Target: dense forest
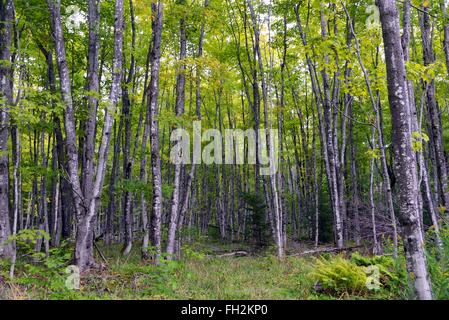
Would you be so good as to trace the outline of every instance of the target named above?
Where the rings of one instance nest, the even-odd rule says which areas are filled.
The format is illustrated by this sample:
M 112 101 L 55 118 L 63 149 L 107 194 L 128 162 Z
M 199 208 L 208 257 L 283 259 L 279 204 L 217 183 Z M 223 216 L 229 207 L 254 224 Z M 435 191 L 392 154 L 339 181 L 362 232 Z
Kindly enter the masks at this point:
M 124 299 L 207 299 L 260 298 L 291 299 L 449 299 L 449 2 L 442 0 L 176 0 L 0 0 L 0 299 Z

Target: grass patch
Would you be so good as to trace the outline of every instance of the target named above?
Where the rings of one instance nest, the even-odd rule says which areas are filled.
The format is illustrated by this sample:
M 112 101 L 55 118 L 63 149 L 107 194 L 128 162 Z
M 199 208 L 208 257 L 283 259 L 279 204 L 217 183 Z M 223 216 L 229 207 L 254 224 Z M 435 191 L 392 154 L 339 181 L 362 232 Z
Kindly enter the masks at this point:
M 235 244 L 221 245 L 217 242 L 203 241 L 183 248 L 183 258 L 179 261 L 165 261 L 159 266 L 142 263 L 140 259 L 140 249 L 137 244 L 128 257 L 123 257 L 119 246 L 101 247 L 109 266 L 86 275 L 82 278 L 80 290 L 69 290 L 66 286 L 67 273 L 66 269 L 70 262 L 68 258 L 73 249 L 69 246 L 55 250 L 49 258 L 39 261 L 20 259 L 16 269 L 16 276 L 14 280 L 8 280 L 8 265 L 4 261 L 0 267 L 0 299 L 49 299 L 156 300 L 165 299 L 176 300 L 180 299 L 207 300 L 258 300 L 263 299 L 276 300 L 373 299 L 401 299 L 408 298 L 407 283 L 404 259 L 395 260 L 390 257 L 366 257 L 359 254 L 348 256 L 325 254 L 319 258 L 303 257 L 290 257 L 280 262 L 269 250 L 257 256 L 217 258 L 213 253 L 248 249 Z M 441 279 L 435 282 L 436 298 L 447 299 L 447 267 L 442 266 L 447 260 L 434 261 L 429 258 L 431 273 Z M 371 266 L 377 266 L 380 272 L 380 289 L 370 290 L 366 288 L 367 275 L 364 270 Z

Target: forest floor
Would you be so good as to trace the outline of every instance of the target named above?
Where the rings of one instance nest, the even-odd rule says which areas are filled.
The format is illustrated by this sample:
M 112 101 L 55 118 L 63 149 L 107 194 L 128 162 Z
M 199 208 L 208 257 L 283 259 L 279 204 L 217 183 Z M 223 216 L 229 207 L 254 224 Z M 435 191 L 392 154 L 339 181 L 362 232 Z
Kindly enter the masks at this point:
M 16 278 L 12 281 L 7 279 L 5 267 L 0 275 L 0 299 L 104 299 L 108 300 L 123 299 L 143 300 L 148 299 L 166 300 L 193 299 L 233 300 L 238 299 L 258 300 L 260 299 L 281 300 L 298 299 L 303 300 L 326 299 L 407 299 L 406 282 L 403 267 L 391 263 L 392 259 L 385 257 L 375 258 L 381 269 L 381 288 L 377 290 L 366 290 L 365 283 L 367 278 L 360 266 L 360 262 L 371 264 L 374 258 L 365 257 L 359 254 L 325 254 L 320 257 L 288 257 L 283 261 L 279 261 L 271 252 L 271 248 L 257 255 L 238 257 L 234 256 L 226 257 L 219 256 L 218 251 L 222 253 L 248 249 L 237 244 L 223 245 L 213 241 L 205 241 L 183 248 L 184 255 L 180 261 L 165 261 L 159 266 L 141 262 L 138 245 L 128 257 L 121 256 L 119 247 L 100 247 L 108 263 L 103 269 L 92 272 L 82 277 L 79 291 L 66 289 L 70 273 L 66 268 L 71 253 L 66 249 L 58 249 L 43 263 L 29 263 L 16 266 Z M 352 256 L 357 258 L 357 264 L 352 260 Z

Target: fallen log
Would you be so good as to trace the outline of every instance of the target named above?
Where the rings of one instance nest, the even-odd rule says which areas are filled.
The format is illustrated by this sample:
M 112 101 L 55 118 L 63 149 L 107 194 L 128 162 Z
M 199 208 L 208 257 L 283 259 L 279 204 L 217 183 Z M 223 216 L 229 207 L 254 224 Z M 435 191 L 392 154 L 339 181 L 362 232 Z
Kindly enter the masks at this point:
M 319 254 L 326 253 L 337 253 L 345 251 L 348 251 L 360 248 L 363 246 L 352 246 L 354 247 L 336 248 L 324 248 L 312 250 L 305 251 L 300 253 L 292 254 L 294 255 L 288 255 L 291 257 L 295 257 L 302 256 Z
M 251 255 L 248 252 L 244 251 L 237 251 L 235 252 L 231 252 L 218 255 L 212 256 L 213 257 L 221 258 L 228 257 L 243 257 Z

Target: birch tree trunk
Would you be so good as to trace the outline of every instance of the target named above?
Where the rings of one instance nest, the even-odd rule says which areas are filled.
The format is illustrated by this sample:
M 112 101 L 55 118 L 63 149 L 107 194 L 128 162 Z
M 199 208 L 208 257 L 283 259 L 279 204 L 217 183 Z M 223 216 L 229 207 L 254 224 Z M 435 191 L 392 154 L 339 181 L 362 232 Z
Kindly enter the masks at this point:
M 415 292 L 420 300 L 432 300 L 432 291 L 424 251 L 424 245 L 419 225 L 419 215 L 417 202 L 416 169 L 416 162 L 412 146 L 412 139 L 410 130 L 409 103 L 407 92 L 404 56 L 401 44 L 399 16 L 395 1 L 391 0 L 376 0 L 379 7 L 384 42 L 387 71 L 388 90 L 393 127 L 392 132 L 392 138 L 394 146 L 395 164 L 398 181 L 399 218 L 402 226 L 404 241 L 404 248 L 410 258 L 407 262 L 414 275 Z
M 61 236 L 66 238 L 70 237 L 70 229 L 72 205 L 72 199 L 70 185 L 66 178 L 63 174 L 60 174 L 58 178 L 61 191 L 60 194 L 60 200 L 61 214 L 60 218 Z M 61 127 L 61 121 L 58 116 L 54 116 L 55 129 L 54 129 L 56 153 L 59 171 L 63 172 L 67 171 L 66 153 L 65 150 Z M 40 42 L 36 43 L 45 57 L 47 65 L 47 74 L 48 88 L 52 96 L 56 96 L 57 93 L 56 88 L 56 79 L 54 69 L 52 51 L 45 49 L 43 45 Z M 55 108 L 56 99 L 52 99 L 52 108 Z
M 115 20 L 114 43 L 114 52 L 111 90 L 108 104 L 106 109 L 101 144 L 99 149 L 98 162 L 95 174 L 95 180 L 91 191 L 92 195 L 92 199 L 89 204 L 88 211 L 81 218 L 78 225 L 77 232 L 75 254 L 76 262 L 82 271 L 86 270 L 94 263 L 93 258 L 93 245 L 94 227 L 97 207 L 99 206 L 104 179 L 106 171 L 106 162 L 108 158 L 111 137 L 112 127 L 114 120 L 113 116 L 121 93 L 122 64 L 123 34 L 124 8 L 123 0 L 116 0 L 115 5 Z
M 131 61 L 127 78 L 122 90 L 123 94 L 122 102 L 123 102 L 122 114 L 124 121 L 125 132 L 124 133 L 123 160 L 123 172 L 125 181 L 130 181 L 132 169 L 134 162 L 130 155 L 131 143 L 131 121 L 132 119 L 131 104 L 129 93 L 130 88 L 129 87 L 132 83 L 134 77 L 135 61 L 135 56 L 134 54 L 136 38 L 136 32 L 134 10 L 133 1 L 129 0 L 132 35 L 132 46 Z M 133 243 L 133 222 L 132 193 L 126 189 L 123 196 L 123 214 L 125 218 L 125 242 L 124 254 L 128 255 L 131 251 Z
M 375 163 L 375 158 L 373 154 L 371 158 L 370 171 L 370 190 L 369 194 L 370 202 L 370 207 L 372 227 L 373 239 L 373 251 L 372 253 L 377 256 L 380 252 L 380 250 L 377 237 L 377 233 L 376 218 L 375 212 L 374 189 L 374 185 Z M 373 128 L 372 139 L 371 144 L 373 148 L 374 149 L 376 145 L 376 128 Z
M 443 134 L 440 117 L 440 112 L 436 97 L 435 79 L 431 79 L 430 81 L 424 81 L 426 93 L 426 101 L 430 122 L 431 133 L 434 143 L 436 165 L 440 194 L 440 205 L 446 207 L 446 212 L 449 212 L 449 200 L 448 177 L 448 172 L 443 140 Z M 422 38 L 424 66 L 429 66 L 435 62 L 435 55 L 433 45 L 432 27 L 428 11 L 429 7 L 423 7 L 420 16 L 420 25 Z
M 325 162 L 325 166 L 328 184 L 330 192 L 330 198 L 335 220 L 335 234 L 336 242 L 339 248 L 344 247 L 343 228 L 340 212 L 340 204 L 338 196 L 338 188 L 336 180 L 335 153 L 333 143 L 333 131 L 331 126 L 332 120 L 330 100 L 330 89 L 328 76 L 325 69 L 322 70 L 323 82 L 323 90 L 321 90 L 317 74 L 316 69 L 308 53 L 306 53 L 306 58 L 309 72 L 311 79 L 312 90 L 314 94 L 316 101 L 317 110 L 321 141 L 323 155 Z M 306 35 L 303 29 L 299 12 L 299 4 L 295 9 L 297 24 L 300 34 L 303 46 L 307 46 L 307 42 Z M 324 20 L 324 15 L 322 12 L 321 17 L 321 26 L 322 36 L 326 38 L 326 24 Z M 324 110 L 322 112 L 322 106 Z
M 323 116 L 326 138 L 326 145 L 328 157 L 329 175 L 328 177 L 330 190 L 331 199 L 335 222 L 335 236 L 337 245 L 340 249 L 344 246 L 343 229 L 343 225 L 339 191 L 337 179 L 337 168 L 338 164 L 337 155 L 337 147 L 334 143 L 331 93 L 330 80 L 325 67 L 321 71 L 322 78 L 323 108 Z M 327 21 L 326 23 L 324 12 L 321 10 L 321 33 L 324 41 L 328 36 L 327 33 Z M 326 63 L 330 63 L 327 53 L 324 58 Z
M 361 245 L 361 234 L 359 213 L 360 199 L 359 193 L 358 174 L 356 160 L 356 149 L 355 145 L 354 128 L 353 107 L 351 104 L 349 115 L 351 119 L 349 126 L 349 137 L 351 148 L 351 161 L 350 170 L 351 174 L 352 196 L 352 204 L 353 224 L 354 228 L 353 233 L 356 245 Z
M 423 193 L 426 200 L 429 212 L 434 228 L 436 238 L 436 242 L 441 251 L 442 247 L 442 243 L 440 235 L 440 229 L 438 215 L 432 193 L 428 172 L 427 164 L 424 159 L 424 150 L 416 152 L 416 156 L 419 166 L 420 180 L 422 183 L 424 188 Z M 403 32 L 401 40 L 404 53 L 404 59 L 406 62 L 410 60 L 410 50 L 411 28 L 411 4 L 410 0 L 405 0 L 403 8 Z M 419 122 L 417 109 L 413 81 L 407 79 L 407 88 L 410 104 L 410 111 L 412 123 L 412 132 L 419 133 L 422 137 L 422 126 Z M 423 118 L 423 105 L 425 100 L 424 95 L 421 100 L 421 108 L 420 117 Z
M 371 83 L 370 76 L 364 65 L 361 55 L 361 51 L 359 42 L 354 30 L 353 24 L 350 22 L 350 30 L 355 40 L 357 57 L 362 70 L 369 95 L 371 104 L 376 116 L 375 128 L 377 132 L 379 144 L 380 156 L 382 171 L 384 182 L 387 201 L 387 207 L 392 223 L 393 233 L 394 257 L 397 257 L 398 237 L 397 233 L 396 220 L 394 209 L 392 189 L 388 169 L 386 153 L 386 145 L 384 139 L 383 119 L 382 108 L 380 101 L 380 94 L 377 90 L 377 101 L 374 95 Z M 348 19 L 350 20 L 349 12 L 341 1 Z
M 82 189 L 78 173 L 79 163 L 79 159 L 77 147 L 77 137 L 75 123 L 75 117 L 72 98 L 70 78 L 66 55 L 65 43 L 61 18 L 60 7 L 61 3 L 60 0 L 47 0 L 50 13 L 54 41 L 56 54 L 56 59 L 58 67 L 60 80 L 60 88 L 62 99 L 65 109 L 64 118 L 66 138 L 65 142 L 66 146 L 68 175 L 68 179 L 72 190 L 72 197 L 78 223 L 79 225 L 86 213 L 86 208 Z M 93 254 L 80 256 L 78 252 L 75 252 L 74 261 L 83 272 L 89 266 L 93 264 Z
M 95 139 L 97 126 L 97 112 L 99 96 L 99 55 L 100 39 L 99 35 L 100 21 L 100 0 L 89 0 L 88 7 L 89 44 L 88 51 L 87 89 L 87 107 L 88 117 L 85 126 L 85 140 L 83 144 L 83 174 L 82 185 L 86 206 L 89 206 L 92 199 L 92 195 L 94 174 Z
M 286 239 L 284 229 L 284 216 L 282 210 L 282 198 L 279 194 L 278 190 L 278 186 L 282 189 L 282 185 L 281 168 L 279 168 L 279 159 L 275 156 L 279 154 L 275 149 L 274 140 L 277 138 L 272 136 L 273 122 L 273 109 L 274 107 L 273 102 L 272 81 L 274 76 L 273 69 L 273 55 L 270 49 L 269 51 L 269 71 L 268 84 L 266 92 L 270 97 L 269 99 L 270 115 L 266 114 L 266 122 L 269 124 L 265 126 L 268 131 L 267 140 L 270 170 L 270 178 L 273 200 L 273 212 L 275 219 L 276 230 L 277 252 L 279 259 L 283 259 L 285 256 Z M 268 24 L 269 42 L 271 42 L 271 2 L 270 4 L 268 18 Z M 282 139 L 278 142 L 282 144 Z
M 0 58 L 1 62 L 0 69 L 0 158 L 0 258 L 5 257 L 11 257 L 14 253 L 13 245 L 4 243 L 8 240 L 11 233 L 9 217 L 9 162 L 8 143 L 10 124 L 9 108 L 13 101 L 13 91 L 11 78 L 12 76 L 11 59 L 12 32 L 14 20 L 14 4 L 13 0 L 0 0 Z
M 153 17 L 152 28 L 152 48 L 150 56 L 151 72 L 151 76 L 148 94 L 148 99 L 150 119 L 151 155 L 152 186 L 153 200 L 152 205 L 153 209 L 152 222 L 152 243 L 156 250 L 154 258 L 154 262 L 158 264 L 160 259 L 161 249 L 161 228 L 162 206 L 162 186 L 161 159 L 159 149 L 159 125 L 157 117 L 158 113 L 159 83 L 159 76 L 161 49 L 161 43 L 163 23 L 163 1 L 152 0 L 152 13 Z
M 175 249 L 176 234 L 178 226 L 180 211 L 181 180 L 182 170 L 182 163 L 175 163 L 174 182 L 174 186 L 172 198 L 171 212 L 168 233 L 167 247 L 166 251 L 169 259 L 172 259 Z M 179 60 L 180 66 L 177 77 L 176 86 L 176 116 L 180 117 L 183 115 L 185 107 L 185 75 L 186 69 L 185 60 L 187 56 L 186 22 L 184 18 L 181 18 L 179 22 L 180 26 L 179 30 L 180 40 L 180 51 Z M 181 4 L 185 5 L 185 1 L 180 1 Z
M 139 178 L 142 184 L 148 183 L 147 164 L 148 159 L 147 152 L 148 142 L 150 134 L 150 125 L 151 111 L 149 107 L 146 109 L 144 122 L 143 118 L 145 102 L 149 103 L 148 99 L 149 97 L 149 93 L 147 89 L 148 79 L 152 49 L 152 44 L 150 44 L 147 57 L 144 86 L 145 87 L 144 96 L 142 100 L 142 111 L 141 115 L 143 126 L 143 132 L 141 144 L 140 169 Z M 143 228 L 143 236 L 141 250 L 141 254 L 142 260 L 146 260 L 149 258 L 148 249 L 150 241 L 150 227 L 148 219 L 149 218 L 147 200 L 145 196 L 145 192 L 141 190 L 140 196 L 141 216 Z M 135 149 L 133 158 L 135 158 L 137 148 L 139 132 L 136 136 L 136 140 Z M 144 98 L 146 94 L 148 97 Z
M 449 77 L 449 18 L 448 5 L 447 1 L 443 0 L 441 2 L 441 7 L 444 17 L 443 28 L 444 32 L 443 45 L 443 49 L 445 54 L 447 71 Z
M 188 174 L 187 180 L 183 203 L 182 203 L 179 220 L 179 228 L 182 228 L 185 217 L 189 206 L 189 202 L 192 196 L 192 186 L 195 176 L 196 168 L 196 164 L 192 163 L 189 175 Z M 201 95 L 201 70 L 198 64 L 196 72 L 197 72 L 196 77 L 196 93 L 195 98 L 196 114 L 200 122 L 202 118 L 201 107 L 202 98 Z M 197 58 L 201 58 L 203 55 L 203 49 L 205 30 L 205 23 L 203 22 L 201 26 L 200 33 L 199 42 L 198 47 Z M 207 9 L 209 5 L 209 0 L 205 0 L 204 4 L 204 8 Z

